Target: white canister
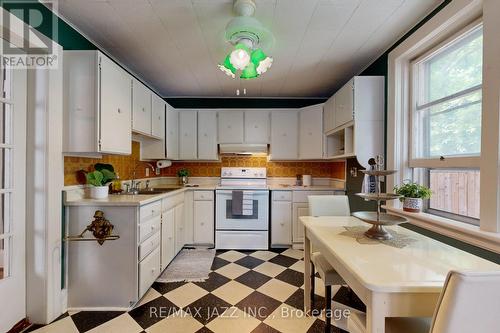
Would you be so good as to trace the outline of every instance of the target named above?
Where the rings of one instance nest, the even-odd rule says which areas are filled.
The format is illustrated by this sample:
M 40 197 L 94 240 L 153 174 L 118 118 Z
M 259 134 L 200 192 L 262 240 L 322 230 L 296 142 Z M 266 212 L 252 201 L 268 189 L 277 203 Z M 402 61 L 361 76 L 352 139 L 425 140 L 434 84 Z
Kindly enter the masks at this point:
M 103 199 L 108 197 L 109 189 L 109 187 L 107 186 L 91 186 L 89 187 L 88 188 L 88 194 L 91 199 Z
M 302 179 L 303 181 L 303 186 L 311 186 L 312 184 L 312 176 L 310 175 L 303 175 Z

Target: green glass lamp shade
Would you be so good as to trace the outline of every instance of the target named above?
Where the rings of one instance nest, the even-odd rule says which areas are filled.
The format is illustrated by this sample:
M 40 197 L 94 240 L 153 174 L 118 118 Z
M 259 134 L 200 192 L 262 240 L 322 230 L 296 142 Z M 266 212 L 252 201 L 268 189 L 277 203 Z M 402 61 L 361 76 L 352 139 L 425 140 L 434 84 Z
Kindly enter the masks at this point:
M 255 64 L 252 62 L 250 62 L 243 70 L 241 75 L 240 78 L 245 79 L 250 79 L 258 77 L 258 73 L 257 73 Z
M 256 66 L 260 65 L 258 64 L 267 57 L 263 51 L 261 50 L 263 49 L 256 49 L 252 52 L 251 56 L 251 60 Z
M 228 54 L 225 59 L 223 63 L 218 65 L 219 69 L 225 73 L 233 78 L 235 78 L 236 68 L 231 64 L 230 60 L 230 56 Z

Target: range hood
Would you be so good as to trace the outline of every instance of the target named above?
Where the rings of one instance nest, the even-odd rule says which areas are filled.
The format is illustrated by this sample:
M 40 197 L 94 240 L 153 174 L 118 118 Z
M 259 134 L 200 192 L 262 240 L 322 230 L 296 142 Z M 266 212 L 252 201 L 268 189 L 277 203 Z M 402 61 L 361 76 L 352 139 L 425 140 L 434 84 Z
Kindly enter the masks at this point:
M 256 154 L 263 155 L 267 155 L 268 149 L 267 144 L 219 144 L 220 154 L 225 154 L 248 155 L 252 155 Z

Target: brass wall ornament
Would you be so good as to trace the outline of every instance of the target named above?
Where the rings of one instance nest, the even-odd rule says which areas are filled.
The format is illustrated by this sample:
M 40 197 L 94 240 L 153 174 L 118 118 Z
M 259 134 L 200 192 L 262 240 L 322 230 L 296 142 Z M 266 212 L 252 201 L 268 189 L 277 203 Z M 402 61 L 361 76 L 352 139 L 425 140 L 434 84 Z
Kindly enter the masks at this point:
M 114 240 L 119 239 L 119 235 L 112 235 L 112 232 L 115 226 L 108 221 L 104 216 L 103 212 L 99 210 L 95 211 L 93 218 L 95 219 L 77 236 L 70 236 L 66 237 L 66 240 L 71 241 L 97 241 L 101 245 L 107 240 Z M 93 238 L 88 238 L 84 237 L 85 232 L 92 232 Z

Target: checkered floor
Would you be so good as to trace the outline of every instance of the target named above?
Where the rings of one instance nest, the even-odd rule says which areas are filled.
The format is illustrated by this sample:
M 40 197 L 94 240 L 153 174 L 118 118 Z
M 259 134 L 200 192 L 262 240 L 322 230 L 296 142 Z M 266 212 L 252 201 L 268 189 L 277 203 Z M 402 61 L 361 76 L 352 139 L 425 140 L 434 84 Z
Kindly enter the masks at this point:
M 304 268 L 303 251 L 286 249 L 267 251 L 218 251 L 213 263 L 209 279 L 199 283 L 155 283 L 135 308 L 128 312 L 107 311 L 103 312 L 88 311 L 65 314 L 49 325 L 42 327 L 33 327 L 29 331 L 70 333 L 77 332 L 130 333 L 148 332 L 180 332 L 185 333 L 204 332 L 236 332 L 240 333 L 255 332 L 324 332 L 324 315 L 306 317 L 303 313 L 303 274 Z M 344 332 L 347 311 L 364 311 L 364 306 L 355 295 L 342 286 L 333 286 L 333 311 L 331 332 Z M 316 277 L 316 291 L 315 308 L 319 310 L 324 308 L 324 287 L 320 279 Z

